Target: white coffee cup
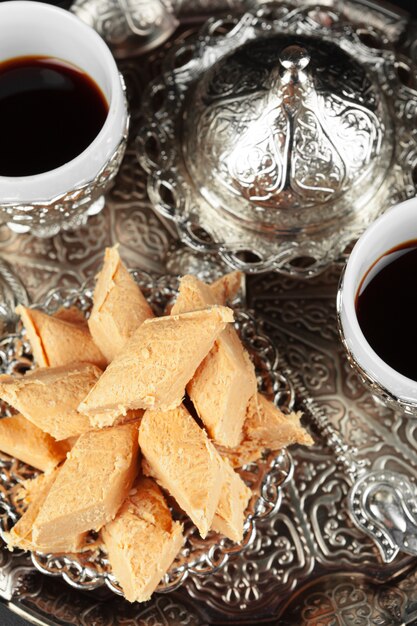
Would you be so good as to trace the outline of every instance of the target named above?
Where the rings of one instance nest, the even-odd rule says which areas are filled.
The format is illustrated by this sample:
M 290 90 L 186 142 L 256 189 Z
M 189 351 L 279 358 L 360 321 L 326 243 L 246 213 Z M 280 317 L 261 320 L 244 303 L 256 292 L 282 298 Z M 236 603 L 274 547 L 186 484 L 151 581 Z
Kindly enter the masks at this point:
M 32 56 L 45 56 L 62 59 L 80 68 L 94 80 L 106 98 L 108 105 L 108 114 L 102 129 L 86 149 L 69 162 L 55 169 L 34 175 L 15 177 L 0 176 L 0 223 L 6 222 L 16 232 L 30 231 L 40 235 L 52 235 L 62 227 L 71 227 L 82 221 L 86 214 L 96 213 L 103 205 L 103 194 L 116 174 L 125 149 L 128 125 L 128 117 L 123 82 L 111 52 L 105 43 L 95 31 L 69 12 L 53 6 L 37 2 L 14 0 L 9 2 L 0 3 L 0 62 L 19 57 Z
M 417 197 L 392 207 L 374 222 L 364 233 L 355 245 L 349 258 L 339 287 L 337 305 L 340 331 L 343 342 L 351 361 L 366 382 L 376 394 L 395 409 L 399 409 L 408 415 L 417 416 L 417 382 L 401 374 L 386 363 L 371 347 L 361 329 L 356 315 L 355 302 L 357 292 L 362 280 L 374 263 L 387 252 L 405 242 L 417 239 Z M 417 349 L 414 345 L 406 349 Z

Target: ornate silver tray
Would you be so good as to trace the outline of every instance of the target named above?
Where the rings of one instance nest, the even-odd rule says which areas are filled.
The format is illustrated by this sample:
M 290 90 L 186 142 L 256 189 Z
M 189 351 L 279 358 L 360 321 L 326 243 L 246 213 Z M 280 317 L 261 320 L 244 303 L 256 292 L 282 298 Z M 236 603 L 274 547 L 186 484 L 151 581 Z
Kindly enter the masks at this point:
M 196 37 L 171 49 L 163 61 L 163 73 L 150 84 L 143 98 L 140 127 L 136 139 L 137 157 L 148 175 L 148 195 L 159 214 L 173 222 L 183 243 L 202 253 L 218 253 L 229 266 L 251 273 L 275 270 L 294 276 L 310 277 L 322 271 L 346 249 L 376 216 L 394 203 L 415 194 L 417 147 L 415 132 L 417 96 L 415 68 L 411 60 L 397 53 L 385 33 L 356 22 L 337 10 L 314 6 L 293 7 L 282 3 L 270 3 L 242 16 L 217 17 L 207 21 Z
M 383 564 L 374 542 L 352 524 L 345 506 L 349 483 L 346 473 L 336 466 L 334 454 L 318 436 L 312 448 L 291 448 L 295 475 L 282 490 L 282 500 L 278 513 L 258 522 L 255 543 L 209 576 L 189 575 L 177 592 L 154 595 L 149 603 L 133 606 L 104 586 L 86 593 L 70 587 L 60 576 L 45 576 L 36 569 L 28 554 L 0 550 L 0 597 L 14 612 L 44 626 L 99 626 L 205 626 L 216 624 L 250 624 L 271 623 L 283 626 L 315 626 L 319 623 L 370 626 L 411 626 L 417 620 L 417 560 L 401 554 L 390 564 Z M 134 138 L 138 125 L 144 125 L 139 112 L 144 90 L 161 72 L 171 47 L 187 47 L 187 41 L 193 42 L 204 16 L 226 10 L 237 16 L 242 10 L 243 0 L 180 0 L 174 3 L 188 19 L 168 43 L 139 59 L 124 60 L 119 66 L 125 78 L 132 117 L 131 134 L 127 151 L 113 190 L 108 194 L 104 210 L 77 230 L 44 240 L 12 233 L 5 227 L 0 228 L 0 255 L 21 279 L 32 302 L 44 302 L 46 293 L 57 284 L 78 290 L 85 280 L 100 270 L 103 248 L 119 241 L 123 258 L 132 267 L 138 267 L 157 274 L 194 272 L 206 267 L 208 279 L 213 279 L 213 255 L 200 255 L 178 243 L 174 222 L 156 215 L 147 194 L 147 174 L 138 166 Z M 348 364 L 337 334 L 335 300 L 342 264 L 336 264 L 310 281 L 290 279 L 280 273 L 257 274 L 247 279 L 247 300 L 257 319 L 264 318 L 264 330 L 294 371 L 301 376 L 310 396 L 316 400 L 349 444 L 358 448 L 358 458 L 370 460 L 370 468 L 400 471 L 417 484 L 417 422 L 400 420 L 394 412 L 375 402 Z M 417 63 L 417 25 L 404 13 L 382 0 L 325 0 L 320 8 L 325 14 L 343 11 L 345 17 L 363 26 L 363 36 L 382 35 L 392 49 Z M 5 295 L 0 315 L 7 325 L 7 332 L 14 332 L 13 308 L 21 293 L 0 266 L 0 287 Z M 306 7 L 315 8 L 317 0 L 277 0 L 283 15 Z M 414 130 L 404 138 L 403 150 L 413 155 L 417 135 Z M 403 100 L 399 105 L 412 122 L 416 111 Z
M 275 514 L 280 508 L 282 486 L 292 477 L 292 461 L 288 452 L 284 450 L 279 454 L 271 452 L 257 462 L 245 466 L 239 473 L 253 491 L 245 524 L 243 542 L 236 544 L 212 531 L 204 541 L 200 537 L 197 530 L 188 518 L 180 518 L 184 522 L 186 539 L 183 547 L 175 562 L 158 587 L 158 592 L 169 592 L 178 588 L 188 576 L 207 576 L 219 570 L 234 556 L 239 554 L 253 545 L 257 534 L 257 523 Z M 61 575 L 68 584 L 80 590 L 91 590 L 105 585 L 112 591 L 118 594 L 122 592 L 110 570 L 108 563 L 99 544 L 91 538 L 91 551 L 76 555 L 63 555 L 32 553 L 31 558 L 36 568 L 44 574 Z M 294 400 L 291 388 L 284 377 L 279 372 L 277 351 L 249 312 L 236 308 L 235 315 L 237 328 L 256 365 L 259 387 L 279 404 L 283 410 L 291 410 Z M 7 532 L 22 513 L 22 505 L 16 487 L 20 482 L 38 474 L 34 469 L 5 455 L 0 455 L 0 536 Z M 18 329 L 15 333 L 7 335 L 0 340 L 0 372 L 5 373 L 21 373 L 32 366 L 31 350 L 23 331 Z M 143 272 L 133 271 L 133 275 L 156 312 L 162 314 L 168 303 L 176 296 L 178 279 L 172 276 L 165 276 L 155 279 Z M 75 305 L 87 314 L 91 307 L 94 281 L 90 280 L 82 289 L 54 289 L 38 307 L 51 314 L 59 308 Z M 8 410 L 3 406 L 3 414 Z

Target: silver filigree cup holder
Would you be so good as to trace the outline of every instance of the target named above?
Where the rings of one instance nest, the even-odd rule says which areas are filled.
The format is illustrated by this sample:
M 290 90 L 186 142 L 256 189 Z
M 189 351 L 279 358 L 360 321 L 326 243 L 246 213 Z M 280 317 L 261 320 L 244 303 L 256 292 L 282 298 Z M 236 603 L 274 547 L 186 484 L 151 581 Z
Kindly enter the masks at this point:
M 137 158 L 148 173 L 148 194 L 157 212 L 174 222 L 182 242 L 199 252 L 219 254 L 229 266 L 248 272 L 275 270 L 294 276 L 308 277 L 317 274 L 337 258 L 381 212 L 393 204 L 415 194 L 413 170 L 417 161 L 417 144 L 414 130 L 417 119 L 417 92 L 399 69 L 402 61 L 385 36 L 374 29 L 372 38 L 365 38 L 363 25 L 355 24 L 333 9 L 312 7 L 299 8 L 289 11 L 273 6 L 239 17 L 211 18 L 197 35 L 167 52 L 162 75 L 151 83 L 143 98 L 142 124 L 136 139 Z M 417 70 L 407 61 L 411 75 Z
M 205 540 L 201 539 L 194 525 L 184 516 L 186 541 L 175 562 L 158 587 L 158 592 L 170 592 L 179 587 L 188 576 L 206 576 L 216 571 L 255 542 L 258 522 L 273 515 L 279 510 L 283 487 L 292 476 L 293 468 L 290 454 L 284 449 L 281 453 L 273 452 L 267 453 L 258 462 L 249 464 L 240 470 L 241 476 L 252 489 L 253 495 L 250 502 L 244 527 L 244 538 L 238 545 L 212 531 Z M 62 555 L 31 553 L 31 559 L 37 569 L 45 574 L 61 576 L 73 587 L 80 590 L 91 590 L 105 585 L 118 595 L 122 592 L 111 572 L 104 553 L 92 537 L 91 551 L 76 555 Z M 294 398 L 291 388 L 282 374 L 278 373 L 278 353 L 268 337 L 262 333 L 253 316 L 247 311 L 235 309 L 236 325 L 243 341 L 253 358 L 258 376 L 258 386 L 279 404 L 283 411 L 292 410 Z M 16 484 L 36 475 L 36 471 L 15 459 L 0 454 L 0 471 L 2 478 L 0 492 L 0 537 L 14 524 L 22 512 L 22 503 L 17 496 Z M 4 337 L 0 341 L 0 372 L 5 373 L 21 372 L 33 366 L 30 346 L 21 329 Z M 156 279 L 141 271 L 133 271 L 133 275 L 156 313 L 161 314 L 177 294 L 178 278 L 171 276 L 166 276 Z M 61 289 L 50 292 L 39 306 L 43 310 L 51 313 L 62 307 L 76 306 L 86 313 L 91 309 L 94 284 L 92 279 L 81 289 Z
M 101 212 L 105 204 L 105 195 L 112 187 L 123 158 L 127 144 L 129 124 L 129 120 L 127 120 L 126 126 L 117 147 L 95 177 L 84 184 L 52 198 L 41 201 L 16 202 L 0 203 L 0 224 L 6 224 L 13 231 L 17 233 L 30 233 L 39 237 L 51 237 L 62 231 L 73 230 L 86 224 L 88 218 Z

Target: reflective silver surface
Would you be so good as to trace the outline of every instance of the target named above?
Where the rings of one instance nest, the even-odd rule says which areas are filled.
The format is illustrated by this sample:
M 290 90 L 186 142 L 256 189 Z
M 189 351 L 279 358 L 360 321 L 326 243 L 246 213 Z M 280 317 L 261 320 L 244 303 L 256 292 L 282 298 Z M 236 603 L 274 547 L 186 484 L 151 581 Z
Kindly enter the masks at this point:
M 113 54 L 118 58 L 124 58 L 149 51 L 165 42 L 173 33 L 178 26 L 178 22 L 174 14 L 171 0 L 76 0 L 71 7 L 71 11 L 100 34 L 112 50 Z
M 183 242 L 199 252 L 218 252 L 228 265 L 251 273 L 273 269 L 295 276 L 314 276 L 336 259 L 376 216 L 400 198 L 415 195 L 413 174 L 417 159 L 417 143 L 413 132 L 417 93 L 411 82 L 416 70 L 411 61 L 397 54 L 385 33 L 367 29 L 332 8 L 295 8 L 277 3 L 239 18 L 214 18 L 206 23 L 196 38 L 171 50 L 164 62 L 165 73 L 152 82 L 143 98 L 142 121 L 136 144 L 139 161 L 149 174 L 147 193 L 161 216 L 172 220 Z M 287 50 L 297 45 L 299 59 L 292 62 Z
M 238 13 L 259 8 L 268 3 L 260 0 L 89 0 L 75 0 L 70 10 L 96 30 L 106 41 L 117 58 L 125 58 L 144 53 L 160 45 L 171 36 L 181 19 L 199 21 L 203 15 L 212 16 L 216 14 L 229 12 Z M 364 24 L 384 29 L 392 40 L 396 40 L 402 28 L 402 22 L 406 22 L 406 15 L 376 0 L 360 0 L 348 7 L 350 15 L 360 20 L 365 16 Z M 317 6 L 316 0 L 293 0 L 294 6 Z M 274 4 L 286 4 L 279 0 Z
M 354 484 L 349 494 L 348 501 L 350 512 L 354 523 L 368 534 L 376 543 L 385 562 L 390 563 L 401 551 L 417 557 L 417 493 L 414 485 L 404 476 L 396 472 L 378 471 L 364 473 Z
M 229 54 L 213 52 L 219 59 L 200 75 L 196 85 L 184 99 L 183 123 L 179 139 L 183 148 L 185 165 L 192 182 L 212 207 L 251 230 L 275 233 L 277 246 L 282 235 L 291 236 L 292 240 L 325 229 L 331 221 L 361 212 L 380 188 L 389 168 L 393 149 L 392 125 L 381 89 L 364 68 L 335 43 L 322 41 L 315 37 L 280 34 L 264 36 L 261 31 L 267 24 L 258 24 L 247 15 L 235 29 Z
M 29 303 L 29 298 L 25 287 L 20 279 L 13 271 L 11 267 L 7 262 L 0 258 L 0 274 L 1 278 L 0 285 L 0 336 L 8 332 L 12 332 L 15 326 L 18 317 L 15 312 L 16 306 L 22 302 L 25 306 Z
M 316 626 L 320 623 L 365 626 L 400 626 L 414 623 L 417 616 L 417 559 L 402 554 L 386 565 L 372 540 L 354 526 L 347 510 L 346 497 L 350 487 L 349 476 L 336 464 L 334 452 L 317 436 L 315 446 L 309 450 L 292 449 L 295 466 L 294 481 L 284 489 L 280 513 L 259 525 L 260 532 L 254 546 L 228 563 L 222 571 L 197 583 L 189 579 L 182 588 L 167 595 L 157 594 L 147 605 L 130 605 L 109 591 L 78 592 L 56 577 L 42 576 L 24 555 L 16 555 L 0 550 L 0 595 L 8 598 L 13 609 L 38 620 L 42 624 L 120 626 L 206 626 L 225 622 L 233 624 L 272 622 L 281 626 Z M 249 277 L 247 287 L 248 304 L 264 322 L 265 331 L 293 370 L 299 373 L 310 397 L 314 398 L 349 445 L 358 448 L 357 459 L 368 461 L 370 470 L 399 471 L 415 484 L 417 480 L 417 425 L 414 420 L 405 420 L 391 408 L 378 403 L 349 366 L 337 332 L 335 300 L 342 265 L 334 264 L 325 273 L 309 281 L 290 279 L 274 273 Z M 132 135 L 115 187 L 108 194 L 103 212 L 88 220 L 88 226 L 43 240 L 27 235 L 19 236 L 0 226 L 0 253 L 23 282 L 32 301 L 39 301 L 56 284 L 77 288 L 99 270 L 104 246 L 120 242 L 120 253 L 129 266 L 163 274 L 168 264 L 176 274 L 178 267 L 199 267 L 199 254 L 178 244 L 173 223 L 154 215 L 146 190 L 147 176 L 137 165 L 133 135 L 140 122 L 139 107 L 144 88 L 159 74 L 172 42 L 139 60 L 122 62 L 132 115 Z M 406 34 L 407 19 L 382 3 L 369 1 L 336 3 L 331 0 L 327 4 L 362 22 L 368 32 L 375 30 L 394 42 L 404 39 L 412 45 L 417 39 L 417 26 Z M 174 44 L 186 46 L 189 38 L 195 36 L 196 27 L 183 27 Z M 213 0 L 184 1 L 190 10 L 203 5 L 209 12 Z M 415 140 L 413 134 L 402 138 L 402 149 L 407 153 Z M 213 257 L 202 255 L 201 262 L 208 277 Z M 215 0 L 214 7 L 228 0 Z M 403 50 L 408 59 L 410 46 Z M 213 270 L 221 271 L 217 262 Z
M 312 423 L 335 455 L 335 459 L 350 479 L 351 485 L 347 498 L 348 511 L 353 521 L 358 528 L 369 535 L 376 544 L 385 563 L 391 563 L 400 551 L 417 557 L 417 491 L 409 480 L 404 475 L 397 472 L 380 470 L 369 471 L 367 459 L 357 459 L 357 449 L 348 445 L 341 435 L 333 426 L 321 406 L 310 397 L 298 373 L 291 370 L 285 362 L 285 357 L 281 357 L 281 368 L 291 384 L 295 386 L 299 401 Z

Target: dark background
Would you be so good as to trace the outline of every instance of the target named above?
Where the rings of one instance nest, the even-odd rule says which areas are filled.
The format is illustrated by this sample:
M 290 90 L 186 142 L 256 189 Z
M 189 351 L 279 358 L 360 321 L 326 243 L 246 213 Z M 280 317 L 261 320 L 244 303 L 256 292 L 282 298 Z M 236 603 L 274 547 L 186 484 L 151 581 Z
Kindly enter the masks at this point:
M 29 623 L 13 614 L 0 602 L 0 626 L 29 626 Z M 393 3 L 391 0 L 391 4 L 396 5 L 407 11 L 417 19 L 417 0 L 397 0 Z M 49 3 L 64 8 L 68 8 L 71 4 L 71 0 L 57 0 Z
M 394 2 L 391 0 L 391 4 L 397 5 L 406 10 L 412 15 L 417 18 L 417 0 L 397 0 Z
M 399 6 L 404 9 L 417 18 L 417 0 L 388 0 L 393 4 Z M 48 2 L 51 4 L 65 8 L 69 8 L 71 4 L 72 0 L 38 0 Z M 321 2 L 318 0 L 318 5 Z M 1 2 L 6 0 L 0 0 Z

